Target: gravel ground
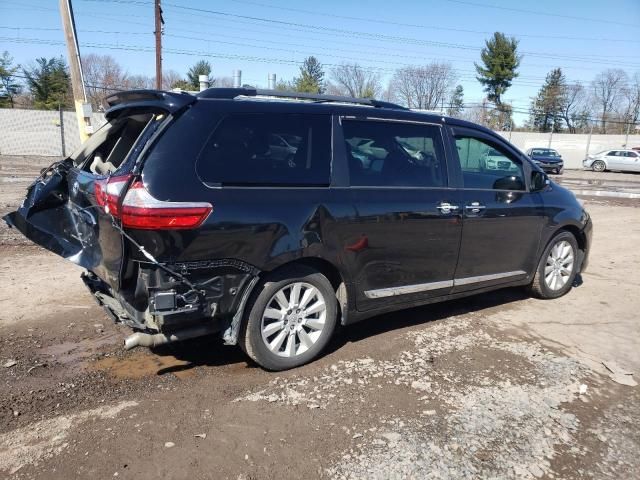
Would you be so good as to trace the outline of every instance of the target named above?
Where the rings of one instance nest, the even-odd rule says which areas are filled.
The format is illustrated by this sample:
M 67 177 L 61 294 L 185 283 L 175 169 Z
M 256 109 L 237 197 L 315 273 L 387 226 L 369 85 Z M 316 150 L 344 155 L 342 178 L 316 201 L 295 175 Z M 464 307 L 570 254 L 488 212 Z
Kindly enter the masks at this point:
M 321 359 L 300 369 L 276 374 L 257 369 L 236 349 L 208 337 L 157 350 L 122 351 L 120 342 L 128 330 L 110 323 L 83 288 L 77 268 L 0 230 L 0 477 L 22 479 L 117 478 L 226 479 L 301 478 L 388 479 L 422 478 L 445 479 L 487 478 L 640 479 L 640 387 L 628 386 L 640 373 L 640 328 L 637 321 L 640 258 L 635 247 L 640 241 L 640 201 L 584 197 L 595 224 L 591 264 L 580 287 L 561 299 L 546 302 L 528 298 L 520 289 L 510 289 L 452 302 L 385 315 L 340 330 Z M 24 160 L 0 158 L 1 204 L 5 210 L 18 204 L 27 180 L 5 181 L 7 176 L 30 177 L 44 161 L 34 160 L 28 169 Z M 640 183 L 640 175 L 611 180 Z

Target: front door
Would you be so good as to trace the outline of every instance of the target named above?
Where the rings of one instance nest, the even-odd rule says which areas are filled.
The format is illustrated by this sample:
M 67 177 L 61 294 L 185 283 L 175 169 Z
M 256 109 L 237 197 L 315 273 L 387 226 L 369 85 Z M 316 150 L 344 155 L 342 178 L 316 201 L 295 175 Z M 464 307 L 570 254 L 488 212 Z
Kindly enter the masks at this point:
M 626 151 L 625 154 L 626 154 L 628 170 L 631 171 L 640 171 L 640 153 L 631 151 Z
M 451 291 L 461 234 L 460 211 L 456 208 L 458 190 L 449 188 L 447 166 L 441 129 L 440 125 L 386 121 L 370 119 L 342 118 L 342 127 L 346 161 L 348 165 L 350 189 L 355 214 L 346 228 L 349 230 L 343 258 L 355 281 L 357 309 L 361 311 L 390 304 L 419 302 L 425 298 L 447 294 Z
M 540 214 L 541 200 L 538 193 L 528 193 L 526 184 L 522 158 L 507 144 L 483 132 L 462 128 L 454 128 L 453 133 L 462 179 L 461 198 L 462 202 L 463 226 L 460 254 L 454 281 L 454 292 L 470 290 L 526 278 L 533 272 L 537 263 L 537 253 L 543 220 Z
M 607 155 L 607 161 L 609 169 L 620 170 L 626 170 L 627 166 L 626 164 L 628 159 L 627 158 L 624 151 L 610 151 Z

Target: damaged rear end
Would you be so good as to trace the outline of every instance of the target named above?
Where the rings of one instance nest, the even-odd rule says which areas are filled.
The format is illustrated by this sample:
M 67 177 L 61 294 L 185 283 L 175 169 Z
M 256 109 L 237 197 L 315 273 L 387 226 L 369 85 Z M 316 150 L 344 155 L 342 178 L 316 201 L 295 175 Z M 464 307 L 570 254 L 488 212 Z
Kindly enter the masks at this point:
M 20 208 L 4 217 L 5 221 L 35 243 L 86 269 L 82 279 L 100 304 L 116 322 L 123 323 L 138 331 L 124 342 L 126 347 L 150 346 L 221 331 L 229 343 L 235 343 L 243 305 L 258 273 L 254 266 L 230 259 L 195 261 L 157 257 L 162 245 L 185 238 L 185 232 L 197 231 L 212 213 L 213 206 L 206 202 L 161 200 L 150 194 L 143 182 L 142 172 L 146 157 L 168 126 L 188 110 L 197 98 L 188 94 L 148 91 L 134 91 L 117 94 L 108 98 L 107 124 L 97 132 L 72 156 L 50 166 L 31 185 Z

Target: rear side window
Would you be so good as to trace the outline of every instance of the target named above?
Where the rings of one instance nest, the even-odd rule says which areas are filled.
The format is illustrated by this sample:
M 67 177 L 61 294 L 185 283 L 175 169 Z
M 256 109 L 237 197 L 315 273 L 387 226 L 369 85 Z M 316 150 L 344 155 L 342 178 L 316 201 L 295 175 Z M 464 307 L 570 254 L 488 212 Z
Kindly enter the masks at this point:
M 328 186 L 330 182 L 331 144 L 331 121 L 329 115 L 309 115 L 260 113 L 262 114 L 233 114 L 222 120 L 213 133 L 203 150 L 197 163 L 197 172 L 202 181 L 213 184 L 247 186 Z
M 392 122 L 343 120 L 343 127 L 346 152 L 349 169 L 351 186 L 399 186 L 422 187 L 442 187 L 446 185 L 446 166 L 443 152 L 440 128 L 436 126 Z

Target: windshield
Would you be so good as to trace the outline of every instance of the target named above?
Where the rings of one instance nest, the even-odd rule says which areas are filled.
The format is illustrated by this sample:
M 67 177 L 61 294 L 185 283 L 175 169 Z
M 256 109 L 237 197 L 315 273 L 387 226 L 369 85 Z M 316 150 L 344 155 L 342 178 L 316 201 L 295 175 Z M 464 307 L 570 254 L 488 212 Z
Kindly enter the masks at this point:
M 554 150 L 550 149 L 535 149 L 532 151 L 532 155 L 538 156 L 551 157 L 559 157 L 559 153 Z

